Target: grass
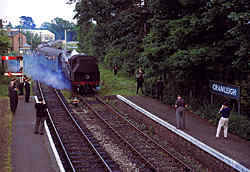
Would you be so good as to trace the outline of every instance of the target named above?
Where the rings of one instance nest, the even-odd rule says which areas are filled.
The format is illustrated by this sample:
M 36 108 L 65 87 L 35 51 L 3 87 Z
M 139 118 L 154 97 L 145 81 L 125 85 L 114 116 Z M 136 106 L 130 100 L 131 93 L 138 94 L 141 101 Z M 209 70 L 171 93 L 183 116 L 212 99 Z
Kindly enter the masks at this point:
M 8 123 L 8 150 L 7 157 L 6 166 L 5 168 L 7 172 L 12 172 L 12 167 L 11 160 L 12 162 L 11 153 L 12 137 L 12 123 L 13 117 L 11 113 L 9 107 L 8 110 L 9 108 L 8 115 L 9 118 Z
M 118 71 L 118 75 L 114 76 L 113 71 L 106 69 L 104 66 L 100 65 L 99 64 L 99 68 L 101 75 L 101 82 L 100 84 L 101 88 L 98 94 L 102 96 L 109 95 L 120 95 L 135 96 L 136 94 L 136 83 L 135 79 L 127 77 L 125 74 Z
M 2 162 L 0 162 L 1 166 L 0 167 L 0 171 L 5 172 L 11 172 L 12 170 L 11 157 L 11 153 L 12 135 L 12 115 L 10 111 L 8 98 L 1 98 L 1 102 L 0 107 L 1 107 L 0 116 L 1 116 L 0 121 L 0 134 L 1 142 L 0 140 L 1 151 L 0 158 Z
M 10 79 L 6 77 L 2 76 L 0 78 L 0 85 L 1 83 L 0 88 L 0 98 L 4 98 L 8 97 L 8 85 L 10 81 Z
M 119 72 L 115 77 L 111 70 L 107 69 L 102 65 L 99 65 L 100 75 L 101 73 L 100 89 L 97 94 L 101 96 L 118 95 L 135 96 L 136 94 L 136 80 L 133 78 L 129 78 L 126 74 Z M 69 100 L 71 96 L 70 92 L 67 90 L 62 90 L 62 94 L 64 95 L 67 100 Z M 139 95 L 141 95 L 140 92 Z
M 7 151 L 5 152 L 1 152 L 4 153 L 1 158 L 4 158 L 4 162 L 3 163 L 4 167 L 2 168 L 4 171 L 5 172 L 11 172 L 12 170 L 11 157 L 11 153 L 12 135 L 12 115 L 10 111 L 8 100 L 4 101 L 0 101 L 5 104 L 2 104 L 1 107 L 8 106 L 8 111 L 3 111 L 5 114 L 1 120 L 1 121 L 5 123 L 7 125 L 1 125 L 0 131 L 8 131 L 7 135 L 6 136 L 6 147 Z M 4 99 L 8 99 L 8 85 L 11 79 L 7 77 L 3 76 L 0 76 L 0 98 L 4 100 Z M 7 103 L 4 103 L 5 102 Z

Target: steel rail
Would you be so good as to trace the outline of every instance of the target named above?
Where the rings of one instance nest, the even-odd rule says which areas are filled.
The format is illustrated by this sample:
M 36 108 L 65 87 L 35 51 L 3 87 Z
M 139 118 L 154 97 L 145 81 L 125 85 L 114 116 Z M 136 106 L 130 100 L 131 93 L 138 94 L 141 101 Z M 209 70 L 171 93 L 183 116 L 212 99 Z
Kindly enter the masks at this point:
M 57 97 L 60 101 L 71 120 L 81 134 L 86 140 L 90 146 L 97 156 L 101 161 L 104 165 L 105 168 L 110 172 L 112 172 L 113 171 L 109 165 L 102 156 L 96 148 L 89 138 L 80 126 L 76 120 L 73 116 L 69 109 L 65 103 L 63 99 L 61 94 L 55 89 L 53 91 L 56 93 Z M 50 114 L 49 117 L 52 124 L 53 128 L 55 131 L 58 139 L 61 145 L 65 155 L 66 155 L 66 157 L 69 162 L 71 168 L 73 172 L 76 172 L 76 170 L 73 164 L 73 163 L 70 158 L 69 154 L 66 149 L 64 145 L 62 140 L 61 140 L 59 132 L 58 132 L 51 116 Z M 42 94 L 42 96 L 44 100 L 44 96 Z M 41 87 L 40 88 L 41 90 Z
M 69 112 L 68 108 L 64 102 L 61 97 L 58 93 L 57 90 L 55 90 L 57 95 L 58 95 L 58 97 L 63 105 L 65 109 L 68 113 L 68 114 L 72 120 L 75 125 L 88 142 L 91 146 L 92 148 L 98 156 L 100 159 L 102 161 L 109 172 L 112 172 L 112 170 L 109 166 L 108 164 L 103 158 L 95 147 L 89 139 L 87 135 L 84 132 L 78 123 L 72 115 L 70 111 Z
M 146 163 L 147 164 L 155 171 L 157 172 L 158 171 L 157 168 L 158 167 L 156 167 L 149 161 L 139 152 L 125 139 L 107 122 L 106 121 L 106 120 L 102 118 L 96 110 L 91 107 L 87 101 L 83 99 L 83 101 L 92 112 L 106 124 L 115 134 L 127 144 L 130 148 L 131 149 L 139 155 Z
M 195 171 L 192 168 L 187 165 L 181 160 L 177 158 L 171 153 L 167 150 L 161 145 L 159 144 L 150 137 L 144 133 L 135 126 L 125 118 L 121 115 L 121 113 L 116 110 L 112 107 L 106 103 L 100 98 L 96 96 L 97 100 L 106 105 L 110 110 L 111 111 L 118 115 L 119 117 L 125 121 L 131 126 L 135 129 L 142 135 L 144 136 L 156 145 L 163 151 L 169 155 L 174 159 L 179 162 L 186 167 L 186 169 L 190 171 Z
M 73 164 L 65 147 L 60 137 L 58 130 L 56 128 L 50 113 L 49 110 L 47 110 L 50 121 L 55 132 L 58 140 L 68 161 L 70 165 L 72 171 L 75 172 L 76 172 L 76 169 L 75 169 Z M 44 101 L 45 99 L 45 98 L 43 94 L 42 88 L 41 87 L 40 82 L 37 82 L 38 87 L 39 91 L 40 94 L 43 99 Z

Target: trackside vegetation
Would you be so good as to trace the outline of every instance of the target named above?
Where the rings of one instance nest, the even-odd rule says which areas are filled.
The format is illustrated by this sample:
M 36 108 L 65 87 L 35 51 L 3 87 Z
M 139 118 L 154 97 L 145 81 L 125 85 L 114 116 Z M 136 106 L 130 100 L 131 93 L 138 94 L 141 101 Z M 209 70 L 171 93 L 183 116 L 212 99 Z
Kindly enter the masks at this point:
M 0 66 L 0 100 L 1 98 L 0 105 L 1 109 L 0 114 L 0 141 L 0 147 L 2 147 L 0 157 L 1 162 L 0 171 L 6 172 L 10 172 L 12 171 L 11 164 L 11 154 L 12 134 L 12 117 L 9 106 L 8 101 L 9 103 L 8 96 L 8 86 L 10 79 L 3 75 L 4 71 L 4 67 L 1 63 Z
M 214 106 L 210 104 L 209 80 L 212 80 L 234 85 L 240 86 L 241 94 L 240 102 L 241 108 L 241 115 L 237 114 L 233 115 L 232 119 L 231 130 L 245 138 L 250 139 L 250 124 L 249 126 L 250 110 L 250 50 L 250 0 L 232 0 L 228 1 L 220 0 L 179 0 L 173 1 L 151 0 L 147 0 L 142 3 L 138 1 L 114 1 L 82 0 L 76 4 L 76 15 L 78 31 L 79 51 L 99 57 L 99 61 L 111 69 L 116 62 L 120 70 L 124 71 L 129 75 L 133 75 L 140 65 L 145 72 L 145 83 L 146 95 L 155 97 L 155 83 L 158 78 L 162 77 L 165 85 L 164 96 L 164 102 L 167 104 L 173 104 L 177 94 L 181 94 L 187 101 L 193 112 L 209 120 L 213 123 L 216 123 L 218 107 L 225 101 L 225 97 L 215 96 L 214 101 Z M 234 107 L 234 111 L 237 111 L 237 101 L 231 101 Z

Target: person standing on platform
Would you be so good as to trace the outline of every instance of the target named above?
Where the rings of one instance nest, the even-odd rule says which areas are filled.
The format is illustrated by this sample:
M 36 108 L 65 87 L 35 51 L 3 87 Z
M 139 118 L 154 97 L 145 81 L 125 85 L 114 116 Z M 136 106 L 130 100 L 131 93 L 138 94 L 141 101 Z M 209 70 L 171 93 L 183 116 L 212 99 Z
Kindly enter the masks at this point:
M 118 67 L 116 63 L 113 68 L 114 75 L 116 76 L 118 71 Z
M 162 77 L 160 77 L 159 80 L 158 79 L 156 84 L 157 90 L 157 99 L 160 99 L 158 100 L 163 101 L 163 95 L 164 83 L 162 79 Z
M 177 128 L 180 129 L 186 129 L 186 121 L 185 110 L 187 109 L 184 109 L 188 106 L 185 103 L 183 98 L 179 95 L 178 94 L 177 99 L 175 104 L 176 112 L 176 116 Z
M 29 102 L 30 94 L 30 81 L 26 76 L 24 79 L 25 96 L 25 102 L 29 103 L 27 102 Z
M 144 77 L 144 73 L 142 69 L 140 67 L 136 74 L 137 87 L 137 91 L 136 94 L 138 94 L 140 87 L 141 89 L 142 95 L 143 93 L 143 87 Z
M 13 114 L 14 115 L 16 111 L 18 103 L 18 90 L 16 86 L 16 80 L 12 80 L 10 83 L 9 87 L 8 88 L 8 94 L 10 101 L 10 108 Z
M 227 138 L 228 129 L 229 115 L 230 117 L 231 108 L 229 106 L 229 102 L 225 102 L 225 104 L 224 102 L 219 111 L 219 112 L 221 115 L 221 117 L 219 121 L 216 134 L 216 138 L 219 138 L 220 133 L 222 126 L 224 129 L 224 138 Z
M 37 102 L 35 104 L 36 113 L 36 117 L 35 132 L 33 133 L 38 134 L 39 132 L 39 128 L 40 130 L 40 134 L 43 135 L 44 133 L 44 121 L 45 121 L 47 117 L 47 113 L 46 109 L 48 108 L 45 102 L 42 98 L 39 98 Z

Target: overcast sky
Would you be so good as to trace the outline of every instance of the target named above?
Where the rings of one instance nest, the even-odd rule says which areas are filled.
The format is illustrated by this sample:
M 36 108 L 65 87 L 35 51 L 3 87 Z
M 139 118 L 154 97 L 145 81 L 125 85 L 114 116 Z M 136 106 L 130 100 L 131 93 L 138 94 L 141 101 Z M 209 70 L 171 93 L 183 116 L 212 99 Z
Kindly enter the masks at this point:
M 44 22 L 51 22 L 54 18 L 58 17 L 63 19 L 69 21 L 76 23 L 76 22 L 73 18 L 74 14 L 73 9 L 74 11 L 75 4 L 70 5 L 66 4 L 67 0 L 0 0 L 0 19 L 7 20 L 7 22 L 11 22 L 13 26 L 19 25 L 19 21 L 20 21 L 19 17 L 21 16 L 25 16 L 32 17 L 36 26 L 36 27 L 40 27 L 40 25 Z

